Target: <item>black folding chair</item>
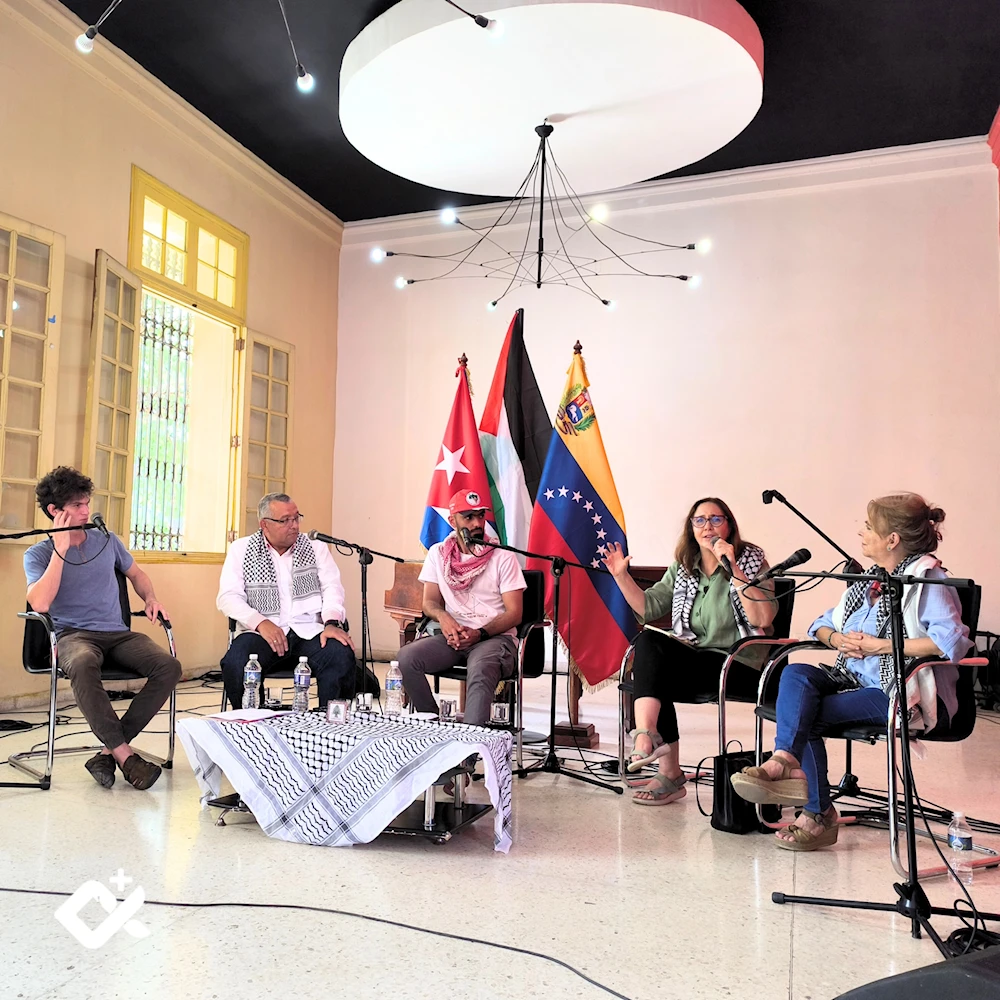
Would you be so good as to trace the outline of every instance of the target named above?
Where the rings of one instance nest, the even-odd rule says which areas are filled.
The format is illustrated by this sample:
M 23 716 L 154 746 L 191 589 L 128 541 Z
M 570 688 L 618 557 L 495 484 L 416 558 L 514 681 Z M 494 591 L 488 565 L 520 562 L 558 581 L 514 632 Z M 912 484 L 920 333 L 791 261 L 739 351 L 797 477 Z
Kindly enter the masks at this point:
M 854 818 L 855 822 L 888 828 L 890 839 L 890 856 L 895 869 L 902 879 L 910 877 L 901 856 L 899 830 L 897 724 L 900 700 L 897 691 L 890 700 L 886 722 L 874 726 L 850 722 L 828 727 L 823 737 L 847 740 L 845 775 L 838 787 L 831 790 L 834 798 L 848 797 L 871 801 L 878 808 L 867 808 Z M 976 718 L 975 680 L 977 668 L 988 662 L 981 658 L 969 657 L 953 663 L 929 656 L 914 660 L 908 667 L 907 678 L 912 678 L 918 671 L 949 666 L 958 669 L 956 713 L 949 718 L 939 697 L 939 722 L 931 731 L 914 734 L 919 740 L 929 742 L 957 742 L 968 738 L 974 730 Z M 774 687 L 770 680 L 775 671 L 782 669 L 792 653 L 819 650 L 830 653 L 829 646 L 812 640 L 788 640 L 764 666 L 756 714 L 756 759 L 759 766 L 763 759 L 763 722 L 776 720 L 776 705 L 764 692 L 765 685 L 771 691 Z M 885 796 L 861 791 L 852 772 L 851 748 L 853 741 L 874 745 L 881 741 L 886 742 L 887 790 Z M 976 632 L 981 600 L 981 586 L 974 585 L 957 591 L 962 609 L 962 620 L 972 634 Z M 993 867 L 1000 863 L 997 852 L 977 846 L 977 851 L 987 856 L 971 862 L 976 867 Z M 920 879 L 949 873 L 944 865 L 918 871 Z M 950 811 L 945 809 L 935 810 L 935 816 L 928 807 L 929 818 L 941 821 Z M 767 825 L 774 827 L 781 825 L 767 822 L 758 805 L 758 817 Z
M 52 619 L 48 614 L 34 611 L 29 604 L 18 617 L 25 620 L 25 627 L 22 651 L 22 662 L 25 670 L 32 674 L 50 674 L 49 712 L 47 745 L 45 750 L 27 751 L 10 755 L 7 762 L 36 780 L 26 786 L 46 790 L 50 787 L 54 756 L 98 752 L 102 746 L 86 746 L 55 748 L 55 731 L 57 711 L 57 681 L 65 676 L 58 665 L 58 643 Z M 176 687 L 171 692 L 168 713 L 168 752 L 166 760 L 144 752 L 145 758 L 167 769 L 172 768 L 175 744 L 176 704 Z M 114 682 L 144 680 L 143 676 L 133 671 L 104 661 L 101 671 L 102 682 Z M 124 574 L 117 572 L 124 629 L 130 629 L 131 619 L 145 616 L 145 611 L 131 611 L 127 581 Z M 170 655 L 176 656 L 171 622 L 160 614 L 158 619 L 166 634 Z M 40 771 L 25 762 L 30 759 L 45 756 L 45 771 Z
M 768 647 L 762 660 L 764 663 L 778 649 L 782 641 L 786 641 L 789 634 L 794 605 L 795 581 L 789 578 L 776 578 L 775 583 L 775 595 L 778 602 L 778 608 L 772 626 L 772 636 L 754 636 L 742 637 L 730 647 L 721 669 L 718 692 L 708 693 L 691 701 L 695 704 L 718 703 L 719 755 L 725 755 L 727 742 L 726 727 L 726 701 L 754 703 L 752 698 L 727 695 L 726 688 L 728 676 L 736 657 L 740 652 L 756 646 Z M 631 668 L 637 636 L 627 648 L 622 660 L 619 682 L 619 774 L 625 775 L 626 735 L 631 728 L 633 692 L 634 688 L 631 676 Z

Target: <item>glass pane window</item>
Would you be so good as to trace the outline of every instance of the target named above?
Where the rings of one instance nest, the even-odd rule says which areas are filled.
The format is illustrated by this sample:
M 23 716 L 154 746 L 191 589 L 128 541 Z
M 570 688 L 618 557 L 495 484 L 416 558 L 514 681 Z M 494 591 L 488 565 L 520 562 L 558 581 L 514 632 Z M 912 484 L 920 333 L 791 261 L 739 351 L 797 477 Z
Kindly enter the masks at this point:
M 48 245 L 20 235 L 17 241 L 17 253 L 15 271 L 16 277 L 26 282 L 45 287 L 48 287 L 50 249 Z
M 10 249 L 12 240 L 10 231 L 0 227 L 0 274 L 5 274 L 9 275 L 11 273 L 9 265 Z
M 12 327 L 43 335 L 45 331 L 47 296 L 46 292 L 15 283 L 13 291 L 12 314 Z

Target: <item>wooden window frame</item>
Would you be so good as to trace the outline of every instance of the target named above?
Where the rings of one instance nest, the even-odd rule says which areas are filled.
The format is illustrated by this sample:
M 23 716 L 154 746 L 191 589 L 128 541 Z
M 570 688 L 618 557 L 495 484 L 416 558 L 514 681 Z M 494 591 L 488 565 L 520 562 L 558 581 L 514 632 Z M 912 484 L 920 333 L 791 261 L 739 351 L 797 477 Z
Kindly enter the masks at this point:
M 34 487 L 40 478 L 53 468 L 55 452 L 55 435 L 59 372 L 59 359 L 62 323 L 62 303 L 65 269 L 65 236 L 22 219 L 0 212 L 0 227 L 15 234 L 11 251 L 11 262 L 16 259 L 16 239 L 21 236 L 50 246 L 48 294 L 46 312 L 45 347 L 41 382 L 40 425 L 37 475 L 30 485 Z M 9 335 L 14 325 L 7 320 L 12 318 L 14 277 L 9 286 L 6 314 L 0 318 L 0 325 Z M 50 523 L 35 503 L 32 523 L 23 529 L 43 527 Z M 5 415 L 8 378 L 3 373 L 0 379 L 0 416 Z M 3 476 L 8 480 L 28 485 L 30 481 L 11 476 Z M 3 441 L 0 437 L 0 475 L 2 477 Z M 4 351 L 5 363 L 9 367 L 9 344 Z M 5 434 L 5 425 L 0 421 L 0 435 Z M 10 528 L 0 528 L 0 532 L 6 533 Z M 14 544 L 26 544 L 23 540 Z

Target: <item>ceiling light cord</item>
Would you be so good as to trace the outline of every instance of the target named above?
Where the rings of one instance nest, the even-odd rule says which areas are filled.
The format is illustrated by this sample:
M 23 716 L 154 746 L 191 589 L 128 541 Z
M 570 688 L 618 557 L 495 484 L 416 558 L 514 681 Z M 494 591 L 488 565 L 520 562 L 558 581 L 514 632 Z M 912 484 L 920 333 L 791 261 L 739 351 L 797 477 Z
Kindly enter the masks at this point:
M 315 81 L 311 74 L 307 72 L 302 62 L 298 56 L 290 28 L 283 0 L 277 0 L 284 25 L 295 63 L 296 73 L 296 85 L 301 93 L 310 93 L 315 87 Z

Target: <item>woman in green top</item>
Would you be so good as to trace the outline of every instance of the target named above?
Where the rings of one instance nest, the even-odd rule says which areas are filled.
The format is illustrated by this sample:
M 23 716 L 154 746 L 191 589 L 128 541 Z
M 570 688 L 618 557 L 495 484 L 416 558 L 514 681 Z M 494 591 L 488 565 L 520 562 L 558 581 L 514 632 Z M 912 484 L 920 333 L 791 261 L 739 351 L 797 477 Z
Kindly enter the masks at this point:
M 686 517 L 673 562 L 660 582 L 644 592 L 627 573 L 630 557 L 614 544 L 603 561 L 641 622 L 652 622 L 671 611 L 671 633 L 645 628 L 636 639 L 633 666 L 635 731 L 628 771 L 636 771 L 657 760 L 659 773 L 632 797 L 638 805 L 664 805 L 685 797 L 685 778 L 679 764 L 679 737 L 674 701 L 688 702 L 717 691 L 722 664 L 729 648 L 741 635 L 768 634 L 777 609 L 772 585 L 750 588 L 745 585 L 769 568 L 762 550 L 742 539 L 732 511 L 721 499 L 712 497 L 695 501 Z M 727 679 L 727 691 L 746 696 L 755 694 L 759 674 L 749 666 L 734 662 Z

